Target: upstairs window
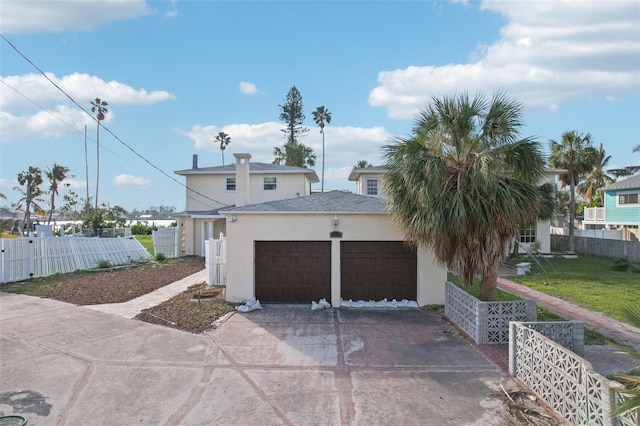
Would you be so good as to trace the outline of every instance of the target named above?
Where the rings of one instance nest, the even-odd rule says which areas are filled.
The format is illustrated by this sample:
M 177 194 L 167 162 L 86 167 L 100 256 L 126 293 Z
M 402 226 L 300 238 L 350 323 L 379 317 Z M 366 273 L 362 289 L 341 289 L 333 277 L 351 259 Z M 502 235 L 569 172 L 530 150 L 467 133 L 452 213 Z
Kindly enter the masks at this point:
M 379 195 L 378 190 L 378 179 L 373 178 L 369 178 L 367 179 L 366 180 L 366 195 L 371 196 L 377 196 Z
M 519 243 L 525 244 L 534 243 L 536 240 L 536 224 L 531 224 L 522 229 L 521 229 L 519 237 Z
M 235 191 L 236 189 L 236 178 L 234 177 L 227 177 L 226 180 L 226 191 Z
M 639 203 L 638 199 L 639 201 L 638 193 L 620 193 L 622 194 L 618 194 L 618 205 L 622 206 L 625 205 L 638 205 Z
M 263 190 L 268 191 L 273 191 L 277 190 L 277 178 L 275 177 L 267 177 L 263 178 Z

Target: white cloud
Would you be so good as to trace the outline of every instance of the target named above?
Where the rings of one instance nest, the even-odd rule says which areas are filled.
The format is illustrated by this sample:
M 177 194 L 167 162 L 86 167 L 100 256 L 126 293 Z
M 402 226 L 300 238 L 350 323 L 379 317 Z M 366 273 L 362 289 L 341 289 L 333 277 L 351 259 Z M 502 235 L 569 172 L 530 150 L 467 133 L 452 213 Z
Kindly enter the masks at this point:
M 30 73 L 25 75 L 0 77 L 6 84 L 0 85 L 0 121 L 2 125 L 3 143 L 19 138 L 56 138 L 72 132 L 81 132 L 85 124 L 93 124 L 93 119 L 74 105 L 42 75 Z M 75 73 L 59 78 L 53 74 L 47 73 L 48 78 L 61 88 L 89 111 L 91 100 L 95 99 L 96 94 L 102 99 L 108 102 L 110 111 L 106 116 L 105 123 L 112 122 L 115 117 L 111 105 L 147 105 L 166 100 L 175 99 L 174 95 L 165 91 L 148 91 L 144 89 L 135 89 L 125 84 L 114 81 L 107 82 L 97 77 L 86 74 Z M 19 88 L 19 92 L 11 88 Z
M 114 185 L 117 186 L 136 187 L 142 189 L 150 187 L 150 180 L 145 178 L 135 176 L 126 174 L 122 174 L 114 177 L 113 182 Z
M 241 81 L 238 86 L 240 92 L 247 95 L 251 95 L 258 94 L 259 92 L 255 84 L 247 82 Z
M 102 0 L 82 1 L 2 0 L 2 20 L 3 34 L 19 34 L 72 31 L 88 31 L 115 21 L 135 18 L 156 13 L 144 0 Z
M 418 111 L 430 102 L 432 97 L 468 91 L 472 94 L 479 90 L 489 95 L 497 89 L 506 89 L 510 96 L 524 102 L 525 107 L 537 110 L 553 111 L 565 102 L 592 97 L 611 99 L 640 94 L 640 37 L 637 29 L 639 25 L 637 3 L 632 1 L 597 2 L 552 1 L 520 2 L 484 1 L 482 8 L 502 14 L 510 21 L 501 31 L 499 40 L 488 46 L 482 46 L 469 54 L 474 62 L 463 64 L 450 64 L 442 66 L 411 66 L 406 68 L 380 72 L 378 76 L 379 85 L 370 92 L 369 105 L 385 107 L 392 118 L 407 119 L 415 117 Z
M 204 126 L 196 125 L 189 130 L 173 129 L 177 133 L 183 135 L 194 141 L 194 149 L 212 152 L 212 156 L 200 156 L 199 163 L 203 167 L 221 164 L 222 155 L 215 137 L 221 130 L 231 137 L 231 142 L 225 151 L 225 165 L 233 161 L 232 153 L 246 152 L 250 153 L 253 161 L 270 163 L 274 160 L 273 150 L 275 146 L 281 146 L 284 142 L 281 123 L 273 122 L 266 122 L 259 124 L 233 124 L 221 127 L 213 125 Z M 365 159 L 378 165 L 381 161 L 380 147 L 388 141 L 391 136 L 383 127 L 362 128 L 358 127 L 342 127 L 326 126 L 325 131 L 325 164 L 331 164 L 339 169 L 346 167 L 350 170 L 353 165 L 359 160 Z M 312 131 L 305 137 L 300 139 L 300 142 L 312 148 L 317 158 L 315 170 L 320 173 L 322 153 L 322 135 L 317 132 Z M 348 176 L 343 169 L 340 175 Z

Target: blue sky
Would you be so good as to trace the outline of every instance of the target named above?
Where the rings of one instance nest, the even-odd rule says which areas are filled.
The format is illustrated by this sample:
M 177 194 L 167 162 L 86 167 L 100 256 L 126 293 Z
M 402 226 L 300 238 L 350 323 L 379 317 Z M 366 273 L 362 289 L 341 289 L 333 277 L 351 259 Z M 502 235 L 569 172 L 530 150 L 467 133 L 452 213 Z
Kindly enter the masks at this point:
M 407 136 L 418 113 L 435 96 L 482 92 L 489 96 L 499 88 L 524 104 L 523 136 L 536 136 L 546 151 L 549 139 L 558 139 L 566 129 L 592 133 L 595 144 L 603 143 L 612 167 L 640 164 L 640 156 L 631 152 L 640 141 L 640 1 L 538 1 L 534 2 L 414 1 L 154 1 L 124 0 L 60 1 L 0 0 L 0 33 L 79 104 L 90 111 L 90 101 L 98 97 L 110 103 L 104 125 L 139 156 L 103 129 L 101 133 L 99 201 L 138 210 L 161 205 L 185 209 L 185 188 L 165 175 L 184 183 L 173 171 L 190 168 L 193 154 L 198 154 L 200 166 L 221 165 L 223 157 L 214 136 L 222 130 L 232 137 L 224 158 L 228 164 L 234 152 L 250 152 L 254 161 L 272 162 L 274 146 L 283 144 L 279 108 L 293 84 L 301 91 L 309 134 L 299 141 L 313 148 L 318 158 L 316 172 L 320 175 L 322 137 L 312 119 L 312 110 L 323 104 L 332 114 L 332 123 L 326 127 L 325 189 L 356 189 L 346 178 L 358 159 L 381 164 L 380 148 L 395 136 Z M 88 125 L 88 154 L 90 194 L 95 194 L 96 124 L 4 40 L 0 40 L 0 192 L 8 196 L 5 205 L 17 199 L 15 175 L 33 165 L 45 169 L 55 163 L 71 168 L 70 188 L 85 197 L 84 125 Z

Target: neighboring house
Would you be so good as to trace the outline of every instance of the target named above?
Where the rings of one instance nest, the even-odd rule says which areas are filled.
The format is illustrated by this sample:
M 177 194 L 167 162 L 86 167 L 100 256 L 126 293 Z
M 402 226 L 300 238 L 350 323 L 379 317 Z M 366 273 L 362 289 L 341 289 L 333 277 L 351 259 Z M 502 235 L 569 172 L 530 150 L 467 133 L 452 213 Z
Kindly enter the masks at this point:
M 186 178 L 187 193 L 186 200 L 186 210 L 176 214 L 177 224 L 180 231 L 180 255 L 204 255 L 204 241 L 211 238 L 216 238 L 222 233 L 226 233 L 226 221 L 224 216 L 219 213 L 222 208 L 248 203 L 250 193 L 252 203 L 257 203 L 308 195 L 311 191 L 311 184 L 319 181 L 317 174 L 313 170 L 301 167 L 293 167 L 256 162 L 250 163 L 251 154 L 237 153 L 235 164 L 211 167 L 199 167 L 197 154 L 193 156 L 192 168 L 173 172 Z
M 347 180 L 356 182 L 356 194 L 385 198 L 384 189 L 382 185 L 382 179 L 386 172 L 385 166 L 370 166 L 372 167 L 360 168 L 353 168 Z
M 383 166 L 375 166 L 364 168 L 357 168 L 353 169 L 347 180 L 356 182 L 356 193 L 362 195 L 366 195 L 384 198 L 385 192 L 383 178 L 387 169 Z M 551 250 L 550 232 L 551 222 L 549 218 L 545 220 L 539 220 L 535 223 L 530 224 L 524 227 L 521 231 L 518 241 L 520 245 L 528 249 L 530 245 L 537 241 L 540 243 L 540 252 L 547 253 Z M 549 183 L 554 183 L 556 176 L 566 171 L 562 169 L 553 169 L 549 168 L 544 171 L 540 184 Z
M 602 199 L 605 207 L 589 208 L 585 208 L 583 224 L 594 227 L 599 225 L 607 229 L 632 229 L 637 230 L 640 226 L 640 175 L 635 175 L 599 189 L 602 194 Z

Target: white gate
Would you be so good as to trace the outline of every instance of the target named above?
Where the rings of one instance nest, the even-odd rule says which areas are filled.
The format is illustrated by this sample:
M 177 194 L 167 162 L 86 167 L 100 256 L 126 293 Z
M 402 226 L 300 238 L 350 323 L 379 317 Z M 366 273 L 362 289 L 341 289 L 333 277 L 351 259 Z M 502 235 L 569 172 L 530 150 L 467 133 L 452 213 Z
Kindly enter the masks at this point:
M 205 247 L 205 255 L 206 283 L 209 285 L 226 285 L 226 240 L 222 232 L 219 239 L 210 239 L 204 241 Z
M 178 257 L 178 233 L 176 227 L 169 228 L 161 228 L 152 231 L 152 237 L 154 252 L 156 255 L 161 254 L 168 258 L 174 258 Z

